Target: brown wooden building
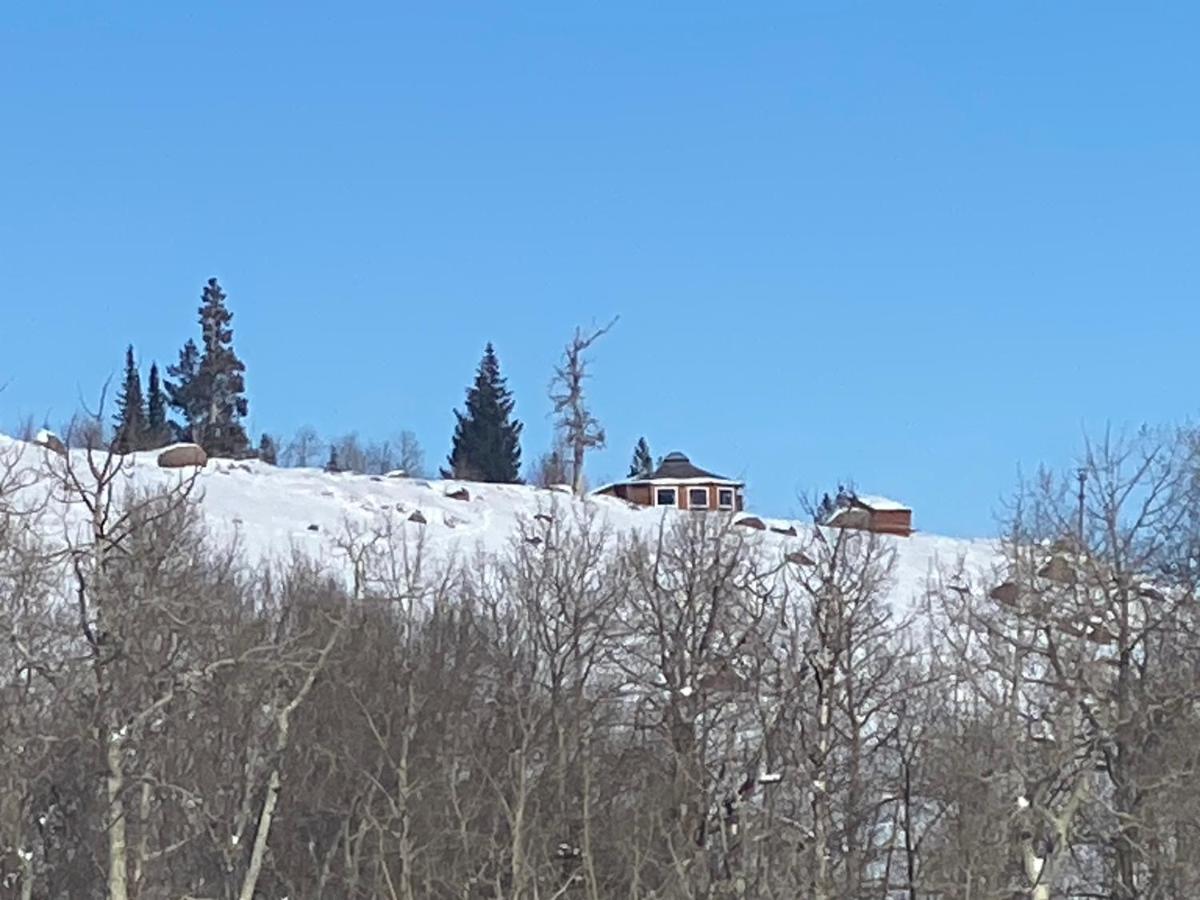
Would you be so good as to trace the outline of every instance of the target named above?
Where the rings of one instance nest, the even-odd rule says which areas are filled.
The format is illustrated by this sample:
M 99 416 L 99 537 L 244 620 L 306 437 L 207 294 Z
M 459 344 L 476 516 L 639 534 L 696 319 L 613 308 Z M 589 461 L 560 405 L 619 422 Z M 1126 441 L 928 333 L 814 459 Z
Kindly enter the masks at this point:
M 894 500 L 879 496 L 852 494 L 838 496 L 837 507 L 824 521 L 830 526 L 865 530 L 883 534 L 909 536 L 913 533 L 911 508 Z
M 715 511 L 738 512 L 744 508 L 744 483 L 721 476 L 696 467 L 683 453 L 673 452 L 664 457 L 657 469 L 643 477 L 637 477 L 598 488 L 592 493 L 617 497 L 641 506 L 675 508 L 699 511 Z

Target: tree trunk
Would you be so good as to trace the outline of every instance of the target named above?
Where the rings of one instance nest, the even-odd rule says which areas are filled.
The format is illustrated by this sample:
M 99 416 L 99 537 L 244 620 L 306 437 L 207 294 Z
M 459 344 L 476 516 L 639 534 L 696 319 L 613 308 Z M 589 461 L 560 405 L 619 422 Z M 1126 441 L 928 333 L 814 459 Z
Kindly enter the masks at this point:
M 584 464 L 585 448 L 581 440 L 576 439 L 573 449 L 573 490 L 575 495 L 582 496 L 584 489 Z
M 116 734 L 101 730 L 101 736 L 106 739 L 106 762 L 107 768 L 105 783 L 109 817 L 107 832 L 108 838 L 108 900 L 128 900 L 127 855 L 127 844 L 126 819 L 123 801 L 124 777 L 122 756 L 123 742 Z

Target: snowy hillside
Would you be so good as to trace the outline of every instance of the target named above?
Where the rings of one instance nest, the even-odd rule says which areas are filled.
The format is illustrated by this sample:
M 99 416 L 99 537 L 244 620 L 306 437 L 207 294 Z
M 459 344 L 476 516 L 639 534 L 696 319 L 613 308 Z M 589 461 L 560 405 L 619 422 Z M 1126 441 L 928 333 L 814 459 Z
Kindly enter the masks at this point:
M 589 504 L 616 532 L 655 531 L 666 517 L 697 515 L 689 512 L 633 507 L 613 497 L 590 496 L 580 501 L 563 492 L 524 486 L 371 476 L 273 467 L 260 462 L 213 459 L 199 472 L 193 492 L 215 536 L 237 540 L 247 558 L 260 563 L 299 552 L 330 567 L 345 567 L 345 557 L 337 545 L 349 531 L 365 532 L 388 520 L 420 534 L 427 552 L 436 558 L 502 552 L 539 515 L 577 504 Z M 894 603 L 906 606 L 921 590 L 934 565 L 954 566 L 961 561 L 973 577 L 987 578 L 997 561 L 997 548 L 992 540 L 964 540 L 917 533 L 907 538 L 881 537 L 898 551 L 892 594 Z M 49 491 L 52 471 L 64 462 L 43 447 L 0 436 L 0 463 L 22 475 L 17 504 L 31 506 L 50 495 L 43 526 L 50 538 L 83 524 L 83 508 L 68 508 Z M 195 470 L 166 470 L 157 466 L 158 451 L 131 455 L 120 479 L 132 490 L 176 485 Z M 806 522 L 764 519 L 769 528 L 794 528 L 798 536 L 747 529 L 765 553 L 784 555 L 810 541 L 812 526 Z M 72 451 L 79 470 L 86 471 L 86 453 Z

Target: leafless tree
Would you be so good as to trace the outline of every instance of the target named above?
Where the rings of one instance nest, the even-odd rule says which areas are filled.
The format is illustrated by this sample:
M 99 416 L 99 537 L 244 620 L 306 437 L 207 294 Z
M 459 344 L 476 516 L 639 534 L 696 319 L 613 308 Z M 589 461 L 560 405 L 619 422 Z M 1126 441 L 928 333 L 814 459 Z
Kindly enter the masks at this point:
M 1148 432 L 1088 445 L 1076 473 L 1041 477 L 1018 491 L 994 571 L 970 571 L 962 560 L 937 560 L 921 597 L 896 599 L 893 554 L 903 539 L 823 527 L 781 537 L 748 529 L 727 515 L 671 513 L 631 535 L 612 530 L 597 503 L 547 494 L 502 551 L 429 555 L 426 527 L 394 510 L 337 534 L 332 559 L 252 560 L 204 528 L 195 475 L 141 468 L 102 449 L 59 452 L 0 441 L 0 820 L 0 891 L 19 897 L 121 898 L 539 900 L 793 898 L 1021 900 L 1187 897 L 1200 879 L 1200 801 L 1192 787 L 1200 760 L 1196 581 L 1200 574 L 1200 473 L 1193 434 Z
M 994 585 L 959 586 L 941 593 L 947 620 L 942 637 L 958 650 L 964 691 L 974 708 L 972 717 L 988 730 L 976 749 L 993 757 L 986 778 L 999 786 L 1005 803 L 991 815 L 1006 823 L 1010 882 L 1038 900 L 1054 896 L 1171 897 L 1195 871 L 1195 853 L 1176 819 L 1193 805 L 1177 803 L 1179 785 L 1194 773 L 1198 757 L 1182 748 L 1195 728 L 1196 686 L 1190 674 L 1197 668 L 1194 558 L 1198 535 L 1195 443 L 1188 434 L 1145 431 L 1131 438 L 1089 444 L 1077 472 L 1061 480 L 1045 472 L 1018 496 L 1006 545 L 1007 569 Z
M 604 429 L 588 406 L 584 393 L 584 383 L 588 377 L 588 360 L 585 355 L 595 342 L 609 331 L 618 322 L 616 317 L 602 328 L 594 328 L 585 333 L 581 328 L 577 328 L 572 339 L 565 347 L 562 360 L 556 367 L 550 387 L 550 397 L 556 417 L 555 422 L 563 444 L 570 450 L 572 482 L 575 493 L 581 495 L 584 489 L 584 460 L 586 452 L 592 448 L 603 447 L 606 439 Z
M 570 483 L 570 475 L 566 458 L 567 448 L 559 446 L 543 454 L 528 465 L 525 477 L 526 482 L 542 488 L 547 488 Z
M 282 458 L 286 466 L 304 468 L 322 465 L 325 445 L 316 429 L 309 425 L 305 425 L 298 430 L 284 450 Z
M 402 430 L 398 436 L 396 442 L 398 457 L 398 467 L 411 477 L 418 478 L 423 478 L 427 476 L 424 451 L 419 442 L 415 433 L 409 430 Z

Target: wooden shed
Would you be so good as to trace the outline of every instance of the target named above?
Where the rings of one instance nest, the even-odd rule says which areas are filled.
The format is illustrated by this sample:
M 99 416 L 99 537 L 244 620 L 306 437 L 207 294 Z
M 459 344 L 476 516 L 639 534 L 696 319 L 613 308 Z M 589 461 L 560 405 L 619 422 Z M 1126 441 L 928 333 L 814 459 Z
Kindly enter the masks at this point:
M 836 527 L 860 529 L 882 534 L 909 536 L 913 533 L 911 508 L 899 502 L 882 496 L 847 493 L 839 494 L 836 507 L 826 519 L 825 524 Z

